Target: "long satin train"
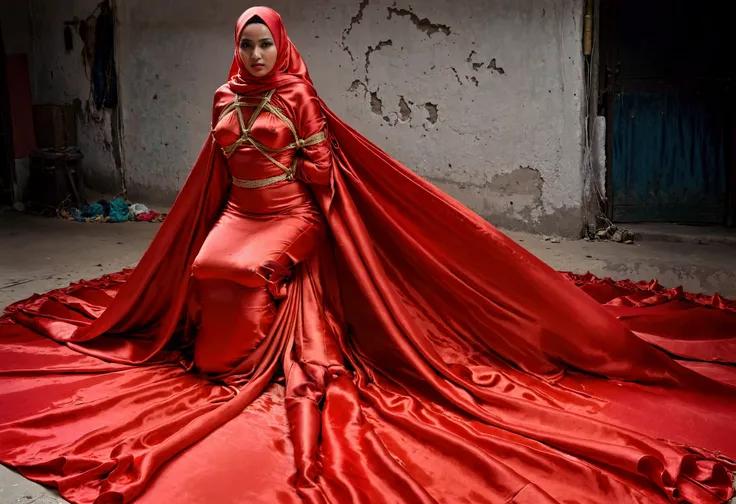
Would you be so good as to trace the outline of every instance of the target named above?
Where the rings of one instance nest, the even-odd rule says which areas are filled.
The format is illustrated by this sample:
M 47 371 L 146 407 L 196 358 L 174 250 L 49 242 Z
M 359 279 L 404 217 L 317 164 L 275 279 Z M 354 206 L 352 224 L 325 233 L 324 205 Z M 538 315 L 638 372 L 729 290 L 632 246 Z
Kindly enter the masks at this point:
M 731 495 L 728 456 L 736 456 L 736 441 L 713 429 L 732 420 L 733 402 L 714 390 L 707 401 L 701 392 L 612 381 L 572 372 L 555 383 L 540 381 L 493 356 L 466 348 L 436 347 L 446 361 L 449 379 L 437 376 L 432 384 L 407 371 L 397 374 L 390 362 L 374 362 L 350 341 L 335 342 L 308 363 L 300 358 L 308 333 L 300 327 L 320 296 L 320 260 L 316 258 L 296 269 L 293 285 L 277 318 L 269 348 L 252 365 L 247 384 L 210 381 L 187 371 L 186 363 L 166 362 L 141 367 L 109 363 L 76 352 L 40 335 L 63 321 L 85 326 L 110 302 L 129 273 L 114 274 L 14 304 L 0 323 L 0 373 L 4 382 L 0 398 L 0 457 L 30 478 L 57 487 L 71 502 L 127 502 L 148 486 L 137 502 L 161 502 L 176 495 L 190 502 L 459 502 L 551 503 L 556 502 L 723 502 Z M 733 301 L 682 294 L 652 286 L 605 281 L 589 276 L 567 276 L 614 313 L 627 309 L 624 324 L 640 325 L 651 316 L 662 323 L 691 311 L 707 310 L 702 316 L 722 319 L 717 338 L 733 337 L 736 320 Z M 733 368 L 716 363 L 698 363 L 699 369 L 724 382 L 736 380 Z M 456 390 L 459 382 L 477 398 L 445 396 L 441 389 Z M 248 469 L 247 483 L 225 491 L 217 482 L 243 481 L 243 466 Z M 350 355 L 349 373 L 339 355 Z M 680 445 L 705 447 L 700 452 Z

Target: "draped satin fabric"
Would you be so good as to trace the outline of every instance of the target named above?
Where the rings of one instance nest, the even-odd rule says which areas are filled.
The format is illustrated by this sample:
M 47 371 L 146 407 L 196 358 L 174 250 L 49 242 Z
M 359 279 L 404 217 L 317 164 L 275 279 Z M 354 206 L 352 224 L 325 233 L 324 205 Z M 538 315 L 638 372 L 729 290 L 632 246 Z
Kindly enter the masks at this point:
M 266 7 L 252 7 L 244 12 L 237 21 L 235 28 L 235 47 L 233 60 L 228 77 L 229 88 L 233 91 L 242 95 L 254 94 L 283 86 L 289 83 L 302 82 L 312 83 L 305 63 L 298 50 L 288 36 L 284 25 L 278 13 Z M 248 72 L 240 58 L 239 49 L 239 38 L 247 22 L 256 16 L 263 20 L 271 32 L 278 51 L 277 59 L 272 70 L 266 76 L 254 77 Z
M 261 80 L 245 78 L 236 53 L 233 76 L 215 95 L 211 133 L 166 221 L 136 268 L 29 298 L 10 306 L 0 321 L 0 460 L 29 478 L 58 488 L 65 498 L 78 503 L 158 502 L 459 503 L 722 503 L 731 498 L 736 440 L 733 420 L 736 409 L 736 303 L 659 287 L 555 272 L 476 215 L 398 163 L 336 117 L 317 94 L 276 12 L 256 7 L 240 18 L 235 37 L 254 14 L 262 18 L 275 36 L 280 55 L 274 72 Z M 324 130 L 327 138 L 316 145 L 280 153 L 285 163 L 297 156 L 297 178 L 255 190 L 232 185 L 232 178 L 255 179 L 278 175 L 280 168 L 245 143 L 227 157 L 221 149 L 239 138 L 238 120 L 224 112 L 237 94 L 250 96 L 274 88 L 273 102 L 290 119 L 302 139 Z M 284 123 L 263 111 L 252 127 L 253 138 L 277 149 L 292 141 Z

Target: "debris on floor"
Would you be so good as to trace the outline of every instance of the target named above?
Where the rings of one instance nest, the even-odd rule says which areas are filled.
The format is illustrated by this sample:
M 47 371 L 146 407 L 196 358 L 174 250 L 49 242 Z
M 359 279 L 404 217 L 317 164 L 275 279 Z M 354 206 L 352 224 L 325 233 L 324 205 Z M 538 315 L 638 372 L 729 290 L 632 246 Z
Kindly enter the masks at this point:
M 69 199 L 62 203 L 56 214 L 61 218 L 80 222 L 95 223 L 116 223 L 129 221 L 154 222 L 161 222 L 166 218 L 166 213 L 160 213 L 150 209 L 144 205 L 139 203 L 133 203 L 123 199 L 115 198 L 109 201 L 101 200 L 95 203 L 85 205 L 81 208 L 77 208 L 69 205 Z
M 597 218 L 598 226 L 589 226 L 585 238 L 586 241 L 612 241 L 629 245 L 634 243 L 635 236 L 634 232 L 626 228 L 620 227 L 613 223 L 603 214 L 599 214 Z
M 130 205 L 130 211 L 134 216 L 134 220 L 138 221 L 159 222 L 156 220 L 159 216 L 158 212 L 152 210 L 140 203 L 137 203 Z
M 554 244 L 558 244 L 561 243 L 561 239 L 557 237 L 547 236 L 542 240 L 545 242 L 549 242 Z

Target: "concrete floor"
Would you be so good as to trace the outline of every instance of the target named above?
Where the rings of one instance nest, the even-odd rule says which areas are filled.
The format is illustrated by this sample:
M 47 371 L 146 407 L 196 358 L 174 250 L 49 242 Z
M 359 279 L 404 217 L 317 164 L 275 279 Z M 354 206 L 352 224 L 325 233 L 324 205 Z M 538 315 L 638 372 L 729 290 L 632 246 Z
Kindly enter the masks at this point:
M 11 211 L 0 211 L 0 307 L 37 293 L 64 286 L 72 281 L 91 278 L 135 265 L 160 225 L 151 223 L 87 224 L 18 214 Z M 728 241 L 689 241 L 681 243 L 658 241 L 649 238 L 630 246 L 609 242 L 562 241 L 557 243 L 539 236 L 509 231 L 509 236 L 556 269 L 581 273 L 589 271 L 597 275 L 616 279 L 649 280 L 656 278 L 665 286 L 682 286 L 688 291 L 712 294 L 718 292 L 725 297 L 736 298 L 736 244 Z
M 17 214 L 9 210 L 0 210 L 0 307 L 37 293 L 64 286 L 73 281 L 92 278 L 127 267 L 134 266 L 158 229 L 159 224 L 141 223 L 107 224 L 86 224 Z M 681 242 L 664 242 L 648 239 L 632 245 L 625 245 L 608 242 L 560 241 L 512 231 L 509 236 L 556 269 L 582 273 L 589 271 L 597 275 L 616 279 L 649 280 L 656 277 L 665 286 L 683 285 L 686 290 L 711 294 L 718 292 L 727 297 L 736 298 L 736 245 L 728 240 L 694 240 Z M 55 504 L 65 502 L 53 492 L 28 481 L 0 465 L 0 504 Z

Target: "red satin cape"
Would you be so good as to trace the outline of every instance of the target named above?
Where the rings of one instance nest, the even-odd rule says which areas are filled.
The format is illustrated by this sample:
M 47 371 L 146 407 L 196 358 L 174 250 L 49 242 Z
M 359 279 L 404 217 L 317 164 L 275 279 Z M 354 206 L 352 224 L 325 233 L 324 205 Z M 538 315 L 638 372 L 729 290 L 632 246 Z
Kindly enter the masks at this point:
M 31 479 L 58 487 L 63 497 L 78 503 L 139 502 L 333 502 L 652 503 L 675 502 L 720 503 L 732 498 L 731 459 L 736 456 L 734 373 L 736 314 L 733 302 L 642 285 L 557 273 L 472 212 L 395 161 L 339 119 L 321 102 L 334 159 L 329 183 L 310 186 L 331 231 L 319 253 L 322 270 L 307 264 L 297 268 L 260 358 L 213 380 L 195 374 L 183 358 L 182 324 L 192 262 L 222 210 L 231 183 L 223 155 L 209 138 L 166 220 L 136 269 L 44 294 L 12 305 L 0 322 L 0 460 Z M 326 321 L 334 343 L 320 363 L 299 361 L 298 347 L 309 336 L 313 317 L 327 305 L 337 317 Z M 318 401 L 289 403 L 289 387 L 296 383 L 308 387 L 320 382 Z
M 142 502 L 184 491 L 190 502 L 211 502 L 223 489 L 212 483 L 231 477 L 245 487 L 228 495 L 247 495 L 253 503 L 303 499 L 309 502 L 600 502 L 723 502 L 732 495 L 727 457 L 736 455 L 732 424 L 736 375 L 726 363 L 733 363 L 734 303 L 667 290 L 558 274 L 456 202 L 398 164 L 338 120 L 326 109 L 336 159 L 332 186 L 313 188 L 330 227 L 348 334 L 340 344 L 354 374 L 329 378 L 319 426 L 301 426 L 319 431 L 319 449 L 295 465 L 312 466 L 293 487 L 295 433 L 289 429 L 281 384 L 271 384 L 288 341 L 277 340 L 237 395 L 223 385 L 201 379 L 177 364 L 176 336 L 186 290 L 188 266 L 218 213 L 228 186 L 211 141 L 207 143 L 168 218 L 134 272 L 113 275 L 13 304 L 0 325 L 3 379 L 0 435 L 1 459 L 32 479 L 56 486 L 73 502 L 126 502 L 143 493 Z M 285 335 L 296 331 L 287 305 L 277 321 Z M 683 335 L 684 324 L 701 328 L 700 332 Z M 241 462 L 258 471 L 240 474 Z

